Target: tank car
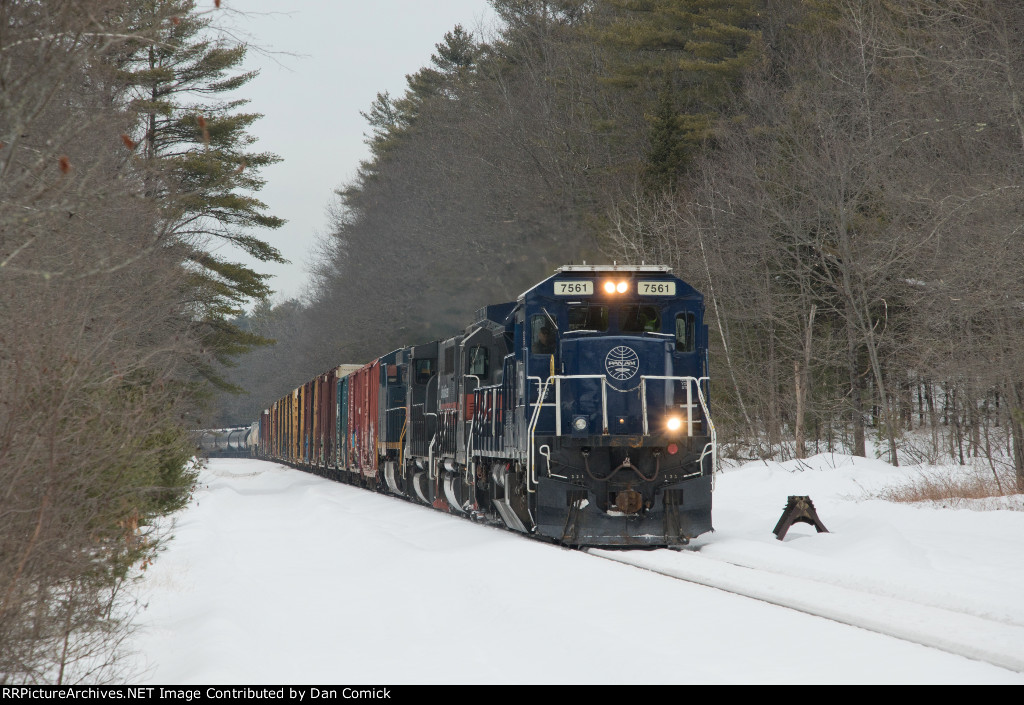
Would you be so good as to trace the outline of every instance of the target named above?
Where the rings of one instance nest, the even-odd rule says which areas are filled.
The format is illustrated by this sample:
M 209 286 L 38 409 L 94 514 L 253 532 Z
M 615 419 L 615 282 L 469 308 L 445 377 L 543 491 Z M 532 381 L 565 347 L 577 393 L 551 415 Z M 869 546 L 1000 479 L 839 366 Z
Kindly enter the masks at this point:
M 255 440 L 250 438 L 251 427 L 238 427 L 223 429 L 206 429 L 197 432 L 198 438 L 198 448 L 201 454 L 210 457 L 245 457 L 252 454 L 251 445 Z
M 274 403 L 258 423 L 257 454 L 447 511 L 569 546 L 634 547 L 677 547 L 712 529 L 711 512 L 717 441 L 710 413 L 707 343 L 703 296 L 664 267 L 651 265 L 568 265 L 510 302 L 480 308 L 472 324 L 451 338 L 398 349 L 362 366 L 337 367 Z

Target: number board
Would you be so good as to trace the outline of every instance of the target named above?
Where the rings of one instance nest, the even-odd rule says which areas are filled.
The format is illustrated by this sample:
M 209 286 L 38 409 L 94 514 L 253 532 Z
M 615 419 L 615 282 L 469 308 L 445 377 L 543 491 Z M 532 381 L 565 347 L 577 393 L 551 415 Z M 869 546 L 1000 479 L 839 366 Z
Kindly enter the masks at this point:
M 594 292 L 594 285 L 593 281 L 583 280 L 564 280 L 554 282 L 554 291 L 555 295 L 564 295 L 568 296 L 581 295 L 592 295 Z
M 676 283 L 671 281 L 640 281 L 638 284 L 638 294 L 652 296 L 674 296 L 676 293 Z

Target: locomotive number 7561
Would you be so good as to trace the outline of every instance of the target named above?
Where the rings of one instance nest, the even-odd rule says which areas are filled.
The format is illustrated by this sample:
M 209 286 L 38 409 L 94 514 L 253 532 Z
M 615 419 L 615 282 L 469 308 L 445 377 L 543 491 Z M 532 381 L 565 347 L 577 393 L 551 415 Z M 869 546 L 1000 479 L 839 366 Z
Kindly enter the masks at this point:
M 643 295 L 670 296 L 675 296 L 676 292 L 675 282 L 651 281 L 640 281 L 638 288 L 638 294 Z
M 592 295 L 594 291 L 594 286 L 592 281 L 556 281 L 554 291 L 556 295 Z

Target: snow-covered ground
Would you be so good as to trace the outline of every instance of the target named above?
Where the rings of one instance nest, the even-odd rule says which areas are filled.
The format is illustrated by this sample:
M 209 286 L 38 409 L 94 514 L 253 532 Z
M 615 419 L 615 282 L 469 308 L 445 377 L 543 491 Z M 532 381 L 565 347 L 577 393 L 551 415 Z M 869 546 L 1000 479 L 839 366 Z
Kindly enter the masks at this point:
M 192 684 L 617 683 L 1024 683 L 1023 673 L 577 552 L 566 550 L 270 463 L 227 459 L 210 461 L 191 505 L 174 518 L 173 539 L 138 587 L 146 608 L 134 646 L 137 683 Z M 851 590 L 874 597 L 875 620 L 935 634 L 993 620 L 1010 634 L 1005 649 L 1016 649 L 1024 634 L 1024 496 L 1015 496 L 993 511 L 896 504 L 869 497 L 913 471 L 876 461 L 826 454 L 801 463 L 751 463 L 720 474 L 714 499 L 714 533 L 698 538 L 689 551 L 630 552 L 660 570 L 682 574 L 701 566 L 750 567 L 748 581 L 770 587 L 772 576 L 797 576 L 809 600 L 849 612 Z M 807 524 L 796 524 L 781 543 L 771 533 L 789 495 L 810 495 L 830 533 L 819 534 Z

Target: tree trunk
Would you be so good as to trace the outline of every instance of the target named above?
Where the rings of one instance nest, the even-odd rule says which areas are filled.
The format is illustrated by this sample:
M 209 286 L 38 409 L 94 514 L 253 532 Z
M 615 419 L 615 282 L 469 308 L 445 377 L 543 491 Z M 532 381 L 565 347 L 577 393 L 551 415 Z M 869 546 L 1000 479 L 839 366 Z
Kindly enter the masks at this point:
M 796 416 L 794 425 L 795 441 L 795 454 L 797 459 L 802 459 L 806 458 L 806 453 L 803 418 L 804 414 L 804 398 L 805 390 L 803 385 L 802 374 L 799 361 L 794 360 L 793 364 L 794 370 L 794 379 L 796 402 Z
M 809 371 L 812 352 L 813 328 L 817 308 L 816 304 L 812 304 L 809 311 L 803 344 L 803 363 L 802 368 L 798 361 L 794 361 L 794 375 L 796 398 L 796 418 L 795 425 L 796 447 L 796 456 L 801 459 L 806 458 L 806 451 L 804 425 L 804 416 L 806 412 L 806 401 L 809 385 Z
M 866 457 L 865 434 L 860 379 L 858 374 L 857 353 L 857 345 L 850 302 L 846 301 L 847 357 L 851 403 L 851 421 L 854 441 L 853 454 L 862 457 Z
M 1009 422 L 1011 429 L 1013 444 L 1013 458 L 1016 482 L 1018 492 L 1024 492 L 1024 384 L 1012 382 L 1009 385 L 1010 397 L 1008 406 L 1009 416 Z

